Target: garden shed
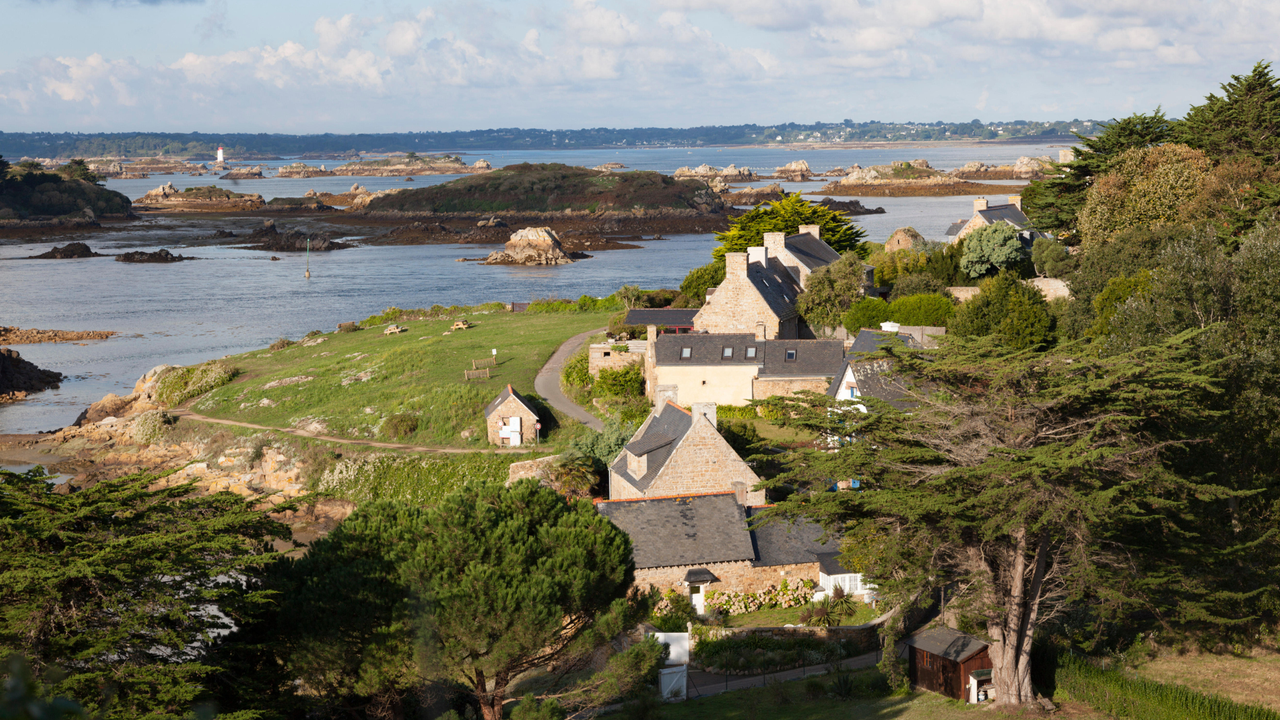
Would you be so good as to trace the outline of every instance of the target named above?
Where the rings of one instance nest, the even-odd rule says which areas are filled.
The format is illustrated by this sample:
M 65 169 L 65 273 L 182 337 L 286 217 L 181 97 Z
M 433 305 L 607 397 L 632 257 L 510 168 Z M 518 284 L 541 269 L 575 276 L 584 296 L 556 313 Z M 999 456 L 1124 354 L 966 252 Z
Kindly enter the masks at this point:
M 531 403 L 508 384 L 505 388 L 485 409 L 487 436 L 490 443 L 502 446 L 518 446 L 536 441 L 538 416 Z
M 978 671 L 992 669 L 992 662 L 989 656 L 987 643 L 975 637 L 950 628 L 941 627 L 927 629 L 904 639 L 903 644 L 907 646 L 910 680 L 913 686 L 938 693 L 957 700 L 968 701 L 975 693 L 970 693 L 970 684 L 981 681 L 971 678 L 976 674 L 989 679 L 989 675 Z

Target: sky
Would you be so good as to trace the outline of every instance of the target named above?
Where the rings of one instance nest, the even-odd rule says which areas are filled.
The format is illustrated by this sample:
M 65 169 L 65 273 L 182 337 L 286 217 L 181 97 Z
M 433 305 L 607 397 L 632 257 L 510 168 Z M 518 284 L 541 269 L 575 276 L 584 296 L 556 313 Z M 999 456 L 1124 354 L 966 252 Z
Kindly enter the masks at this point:
M 1161 108 L 1175 118 L 1231 77 L 1280 56 L 1280 3 L 1273 0 L 652 0 L 450 0 L 439 2 L 351 0 L 0 0 L 0 131 L 348 133 L 469 130 L 505 127 L 568 129 L 869 121 L 982 121 L 1105 119 Z

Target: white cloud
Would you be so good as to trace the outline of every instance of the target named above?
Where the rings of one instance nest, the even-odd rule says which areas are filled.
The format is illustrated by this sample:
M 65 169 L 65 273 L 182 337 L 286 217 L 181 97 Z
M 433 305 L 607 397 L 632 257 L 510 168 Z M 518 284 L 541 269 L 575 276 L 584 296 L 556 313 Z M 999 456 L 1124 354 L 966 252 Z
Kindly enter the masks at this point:
M 974 108 L 980 111 L 985 110 L 990 94 L 989 89 L 984 88 L 980 94 L 977 101 L 974 106 Z
M 382 45 L 388 54 L 394 56 L 404 56 L 411 55 L 419 49 L 421 41 L 425 33 L 425 25 L 436 17 L 434 11 L 428 8 L 422 11 L 412 19 L 400 20 L 393 22 L 384 39 Z
M 355 42 L 361 39 L 365 33 L 365 23 L 357 18 L 354 14 L 346 14 L 336 21 L 324 16 L 319 17 L 315 22 L 313 28 L 321 50 L 331 53 L 340 49 L 344 46 Z

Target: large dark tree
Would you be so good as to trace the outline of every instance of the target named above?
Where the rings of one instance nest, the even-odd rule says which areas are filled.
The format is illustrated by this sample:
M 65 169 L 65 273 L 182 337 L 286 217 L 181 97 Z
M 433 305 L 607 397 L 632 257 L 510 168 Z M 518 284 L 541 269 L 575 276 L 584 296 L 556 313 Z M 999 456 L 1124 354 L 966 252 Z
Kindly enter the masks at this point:
M 522 672 L 554 663 L 568 667 L 617 634 L 647 609 L 646 598 L 629 592 L 635 576 L 629 537 L 583 500 L 569 501 L 530 478 L 507 488 L 497 483 L 470 486 L 428 511 L 416 554 L 404 566 L 404 575 L 421 600 L 421 652 L 419 666 L 425 677 L 459 681 L 472 689 L 487 720 L 500 720 L 508 686 Z
M 209 677 L 216 669 L 205 661 L 211 636 L 227 630 L 271 595 L 257 584 L 263 568 L 278 557 L 271 549 L 270 537 L 288 537 L 289 531 L 230 492 L 196 498 L 191 483 L 153 489 L 155 477 L 139 476 L 100 482 L 94 487 L 67 494 L 57 494 L 38 469 L 22 474 L 0 471 L 0 655 L 18 654 L 29 658 L 36 673 L 59 667 L 67 673 L 51 690 L 73 697 L 105 718 L 182 718 L 205 696 Z M 104 691 L 114 699 L 104 704 Z
M 821 239 L 841 254 L 853 252 L 864 258 L 867 253 L 861 242 L 866 236 L 865 230 L 854 224 L 848 216 L 820 205 L 812 204 L 796 193 L 765 205 L 761 205 L 731 221 L 730 229 L 716 236 L 722 245 L 713 251 L 713 257 L 721 262 L 726 252 L 745 252 L 748 247 L 764 245 L 764 233 L 770 232 L 797 233 L 800 225 L 819 225 Z
M 1183 120 L 1175 124 L 1174 140 L 1204 151 L 1214 161 L 1243 158 L 1257 159 L 1268 165 L 1280 163 L 1280 82 L 1271 74 L 1271 63 L 1259 61 L 1249 74 L 1244 76 L 1233 75 L 1230 81 L 1222 85 L 1222 96 L 1210 94 L 1204 104 L 1191 107 Z
M 1214 418 L 1207 408 L 1218 391 L 1197 360 L 1193 338 L 1185 337 L 1106 359 L 1060 352 L 1007 354 L 993 339 L 946 343 L 939 353 L 887 349 L 905 383 L 911 408 L 904 412 L 868 400 L 869 415 L 851 410 L 851 403 L 813 394 L 767 400 L 784 423 L 811 428 L 834 438 L 854 438 L 834 453 L 813 451 L 790 456 L 787 471 L 771 482 L 801 489 L 770 513 L 811 517 L 845 533 L 845 560 L 876 583 L 886 601 L 904 603 L 948 586 L 948 606 L 978 620 L 990 639 L 998 704 L 1032 702 L 1031 647 L 1044 626 L 1082 598 L 1128 607 L 1136 591 L 1137 554 L 1162 552 L 1166 543 L 1186 545 L 1185 533 L 1178 526 L 1199 501 L 1228 498 L 1233 492 L 1208 478 L 1188 479 L 1168 467 Z M 858 478 L 856 490 L 828 491 L 832 478 Z

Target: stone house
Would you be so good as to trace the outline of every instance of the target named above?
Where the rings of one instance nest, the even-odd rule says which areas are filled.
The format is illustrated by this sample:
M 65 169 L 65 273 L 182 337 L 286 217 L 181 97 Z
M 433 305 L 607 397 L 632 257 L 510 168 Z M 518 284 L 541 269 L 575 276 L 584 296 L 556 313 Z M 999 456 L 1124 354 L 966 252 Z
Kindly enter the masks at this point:
M 753 248 L 747 253 L 726 253 L 726 279 L 714 290 L 708 289 L 706 301 L 694 318 L 694 331 L 706 333 L 751 333 L 760 339 L 799 338 L 799 317 L 795 307 L 796 300 L 802 289 L 799 283 L 780 262 L 769 262 L 766 248 Z
M 508 384 L 505 388 L 484 410 L 486 420 L 488 441 L 492 444 L 502 446 L 518 446 L 535 442 L 538 432 L 535 425 L 538 421 L 538 416 L 531 404 Z
M 687 592 L 699 612 L 704 612 L 703 600 L 708 591 L 760 592 L 785 581 L 792 585 L 805 580 L 819 582 L 820 556 L 838 551 L 836 538 L 825 538 L 821 527 L 812 523 L 772 523 L 752 529 L 748 521 L 763 508 L 742 506 L 732 492 L 678 497 L 600 501 L 595 508 L 631 537 L 636 568 L 636 587 Z
M 759 478 L 722 437 L 716 429 L 716 410 L 714 404 L 695 404 L 691 413 L 670 401 L 659 404 L 609 466 L 609 499 L 632 499 L 650 497 L 732 492 L 741 504 L 762 504 L 765 500 L 765 491 L 752 489 L 759 483 Z
M 728 405 L 741 405 L 751 400 L 789 394 L 799 390 L 825 391 L 834 376 L 842 370 L 844 358 L 844 344 L 841 340 L 761 339 L 755 334 L 710 334 L 660 335 L 650 333 L 645 354 L 646 389 L 650 397 L 671 399 L 683 405 L 706 402 Z
M 950 242 L 957 242 L 978 228 L 1002 222 L 1006 222 L 1014 227 L 1025 244 L 1029 246 L 1036 238 L 1048 236 L 1031 228 L 1032 223 L 1022 210 L 1021 196 L 1009 196 L 1007 204 L 991 205 L 985 197 L 975 198 L 974 203 L 974 214 L 968 221 L 960 220 L 950 226 L 946 235 L 953 238 Z
M 694 330 L 694 319 L 699 312 L 699 308 L 635 308 L 628 311 L 624 321 L 627 326 L 656 326 L 664 333 L 686 333 Z

